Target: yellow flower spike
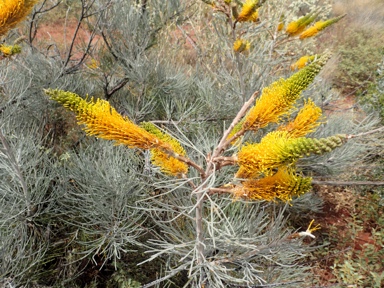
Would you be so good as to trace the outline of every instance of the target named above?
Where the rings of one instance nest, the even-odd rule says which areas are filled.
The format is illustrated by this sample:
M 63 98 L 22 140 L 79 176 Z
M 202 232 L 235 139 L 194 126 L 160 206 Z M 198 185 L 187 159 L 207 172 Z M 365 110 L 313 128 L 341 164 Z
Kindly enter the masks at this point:
M 291 22 L 287 25 L 286 32 L 289 36 L 294 36 L 299 34 L 311 23 L 315 20 L 319 13 L 317 12 L 311 12 L 306 15 L 302 17 L 295 21 Z
M 277 171 L 274 175 L 259 179 L 253 179 L 247 180 L 232 189 L 232 192 L 235 199 L 242 198 L 253 200 L 260 200 L 271 201 L 278 199 L 287 202 L 291 202 L 293 197 L 301 195 L 310 191 L 311 187 L 311 178 L 298 177 L 292 169 L 282 168 Z
M 21 53 L 21 48 L 18 44 L 12 46 L 0 45 L 0 56 L 9 57 L 19 53 Z
M 95 102 L 92 97 L 89 101 L 83 99 L 79 96 L 77 94 L 60 90 L 55 90 L 49 89 L 44 92 L 53 100 L 61 104 L 66 108 L 76 114 L 79 124 L 83 124 L 86 126 L 84 130 L 89 135 L 93 135 L 99 138 L 116 141 L 116 144 L 122 144 L 132 148 L 150 149 L 157 148 L 169 149 L 169 144 L 166 144 L 157 137 L 122 116 L 106 101 L 98 99 Z
M 337 22 L 343 18 L 344 16 L 345 18 L 345 14 L 338 17 L 333 18 L 326 21 L 320 21 L 316 22 L 313 26 L 309 28 L 300 34 L 300 39 L 304 39 L 315 36 L 316 35 L 322 30 L 331 25 Z
M 256 11 L 251 14 L 248 20 L 248 21 L 253 22 L 257 22 L 259 19 L 259 9 L 256 10 Z
M 246 0 L 242 7 L 242 9 L 239 14 L 236 20 L 239 22 L 252 21 L 254 22 L 257 21 L 258 17 L 258 12 L 257 8 L 260 6 L 258 6 L 259 0 Z
M 162 150 L 156 148 L 151 150 L 151 160 L 153 164 L 160 167 L 162 172 L 171 175 L 175 176 L 188 173 L 188 167 L 185 163 L 180 161 L 175 158 L 170 156 Z M 179 155 L 184 156 L 186 155 L 186 152 L 179 142 L 174 138 L 168 134 L 164 133 L 153 124 L 149 122 L 144 122 L 139 125 L 142 127 L 148 132 L 159 138 L 162 141 L 170 145 L 170 149 Z
M 248 130 L 256 130 L 264 127 L 271 123 L 276 123 L 280 120 L 281 116 L 288 114 L 293 107 L 296 101 L 300 96 L 302 91 L 306 89 L 311 84 L 315 77 L 320 71 L 330 57 L 330 53 L 326 53 L 317 60 L 311 63 L 307 66 L 297 72 L 287 79 L 280 79 L 262 90 L 262 95 L 257 100 L 255 104 L 247 114 L 243 123 L 243 129 Z
M 285 25 L 284 22 L 284 16 L 285 18 L 284 14 L 282 14 L 279 19 L 279 22 L 276 30 L 279 32 L 283 30 Z
M 92 58 L 86 66 L 91 69 L 94 70 L 98 69 L 100 66 L 100 62 L 97 60 L 93 58 Z
M 274 171 L 272 170 L 284 166 L 294 164 L 298 159 L 311 154 L 322 154 L 331 151 L 337 147 L 342 145 L 346 135 L 335 135 L 330 137 L 317 139 L 301 137 L 293 139 L 287 131 L 274 131 L 267 134 L 260 142 L 260 143 L 244 145 L 239 151 L 237 157 L 237 161 L 240 167 L 235 176 L 237 178 L 254 178 L 263 173 L 268 175 Z
M 273 169 L 282 165 L 284 156 L 283 150 L 286 146 L 289 140 L 288 132 L 276 131 L 266 135 L 261 141 L 260 143 L 244 145 L 239 151 L 237 156 L 237 160 L 240 167 L 235 176 L 237 178 L 254 178 L 258 176 L 262 173 L 269 173 Z
M 302 237 L 307 236 L 312 237 L 310 238 L 315 238 L 315 236 L 311 233 L 318 230 L 321 229 L 320 223 L 319 225 L 318 223 L 315 227 L 311 228 L 311 227 L 314 222 L 314 218 L 310 223 L 306 231 L 300 232 L 297 234 Z
M 322 117 L 322 110 L 314 104 L 314 103 L 310 98 L 308 100 L 299 112 L 295 119 L 285 125 L 279 127 L 278 130 L 281 131 L 287 131 L 290 137 L 295 138 L 301 137 L 306 135 L 311 132 L 315 131 L 317 127 L 322 123 L 317 121 Z
M 297 61 L 293 64 L 291 66 L 291 70 L 299 70 L 303 68 L 308 64 L 314 60 L 318 57 L 318 55 L 314 55 L 308 56 L 310 55 L 306 55 L 302 57 Z
M 13 28 L 25 18 L 31 11 L 33 7 L 39 0 L 2 0 L 0 3 L 0 36 L 5 35 L 9 30 Z
M 238 53 L 240 53 L 246 51 L 250 49 L 250 42 L 246 40 L 241 39 L 238 39 L 234 42 L 233 46 L 233 50 Z

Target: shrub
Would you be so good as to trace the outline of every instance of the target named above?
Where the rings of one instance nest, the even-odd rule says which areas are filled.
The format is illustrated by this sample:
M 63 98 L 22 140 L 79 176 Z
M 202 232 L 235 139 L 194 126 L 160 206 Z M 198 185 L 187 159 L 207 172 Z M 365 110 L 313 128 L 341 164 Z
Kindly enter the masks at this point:
M 372 126 L 343 120 L 343 125 L 332 119 L 325 124 L 320 107 L 322 83 L 315 78 L 331 56 L 329 52 L 311 55 L 292 72 L 290 66 L 299 59 L 296 54 L 314 44 L 313 38 L 298 37 L 321 33 L 331 23 L 339 21 L 341 17 L 315 22 L 318 12 L 312 9 L 304 16 L 282 15 L 281 1 L 205 1 L 208 6 L 172 1 L 91 1 L 81 0 L 77 28 L 86 26 L 90 35 L 82 47 L 75 45 L 78 34 L 75 29 L 70 45 L 45 45 L 28 37 L 21 53 L 1 62 L 3 78 L 0 102 L 1 132 L 0 173 L 10 184 L 2 189 L 1 208 L 0 231 L 2 235 L 0 265 L 1 276 L 8 279 L 12 285 L 91 286 L 113 285 L 149 287 L 163 285 L 179 287 L 273 285 L 296 286 L 312 276 L 308 266 L 301 261 L 313 248 L 302 239 L 320 228 L 311 221 L 307 229 L 299 230 L 304 225 L 290 222 L 288 215 L 310 214 L 318 208 L 318 201 L 307 194 L 305 198 L 296 198 L 311 189 L 312 175 L 355 164 L 359 154 L 365 152 L 366 146 L 353 136 L 339 133 L 355 134 Z M 96 140 L 76 131 L 58 148 L 54 139 L 58 134 L 51 133 L 54 123 L 61 123 L 60 136 L 73 131 L 72 119 L 65 123 L 62 110 L 52 117 L 51 111 L 63 108 L 48 100 L 43 91 L 57 102 L 75 113 L 79 122 L 85 125 L 85 133 L 100 138 Z M 196 52 L 194 60 L 183 66 L 178 61 L 185 44 L 169 39 L 180 30 Z M 10 224 L 15 218 L 19 228 L 16 237 Z M 190 33 L 189 26 L 204 30 L 206 34 Z M 101 139 L 113 140 L 123 146 L 115 147 Z M 141 273 L 131 273 L 137 265 L 143 267 Z M 306 31 L 312 21 L 316 30 Z M 305 226 L 310 219 L 300 219 Z M 205 10 L 199 17 L 195 11 Z M 9 42 L 18 35 L 9 35 Z
M 356 93 L 364 95 L 371 84 L 375 82 L 376 78 L 377 63 L 379 63 L 382 57 L 380 45 L 382 41 L 381 37 L 377 37 L 377 33 L 368 29 L 364 29 L 360 30 L 352 30 L 344 40 L 339 49 L 339 57 L 338 70 L 335 76 L 335 85 L 343 91 L 347 93 Z

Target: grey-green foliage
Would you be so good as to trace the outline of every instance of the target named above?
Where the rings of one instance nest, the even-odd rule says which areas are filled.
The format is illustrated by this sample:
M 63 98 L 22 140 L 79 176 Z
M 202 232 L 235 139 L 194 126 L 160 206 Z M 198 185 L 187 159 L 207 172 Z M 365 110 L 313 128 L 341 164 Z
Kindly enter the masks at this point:
M 46 252 L 49 248 L 49 242 L 51 227 L 54 222 L 54 215 L 55 199 L 52 194 L 52 182 L 56 178 L 54 164 L 50 158 L 52 152 L 44 146 L 42 139 L 38 139 L 27 127 L 23 129 L 15 129 L 6 125 L 1 125 L 0 130 L 0 230 L 1 237 L 0 246 L 0 278 L 8 276 L 19 281 L 29 282 L 39 278 L 45 272 L 41 268 L 45 261 L 50 261 L 46 257 Z
M 167 265 L 168 274 L 164 279 L 183 270 L 187 270 L 188 280 L 183 287 L 197 287 L 202 280 L 202 273 L 207 281 L 213 287 L 228 287 L 228 285 L 247 285 L 247 283 L 280 283 L 294 281 L 291 285 L 287 284 L 287 287 L 297 287 L 295 280 L 302 279 L 309 276 L 308 267 L 299 263 L 310 248 L 302 245 L 301 240 L 287 240 L 287 236 L 293 232 L 286 227 L 286 219 L 284 215 L 285 208 L 275 204 L 236 202 L 226 197 L 205 195 L 209 198 L 205 207 L 204 232 L 205 238 L 204 242 L 206 262 L 202 265 L 196 264 L 197 254 L 195 243 L 194 224 L 194 219 L 191 214 L 195 201 L 189 195 L 188 191 L 177 190 L 173 193 L 169 193 L 166 201 L 158 200 L 154 198 L 145 201 L 149 213 L 161 229 L 161 236 L 148 242 L 151 247 L 147 251 L 153 254 L 147 261 L 163 256 L 168 258 Z
M 73 254 L 77 254 L 84 258 L 91 257 L 96 262 L 95 257 L 101 255 L 102 266 L 108 260 L 118 261 L 123 253 L 127 252 L 138 244 L 137 240 L 144 230 L 143 223 L 147 217 L 136 208 L 135 200 L 147 193 L 142 186 L 138 171 L 140 166 L 137 155 L 124 147 L 115 147 L 106 142 L 95 141 L 86 148 L 78 150 L 78 154 L 67 152 L 61 156 L 60 171 L 55 189 L 57 194 L 57 202 L 59 206 L 63 225 L 68 225 L 71 230 L 72 245 L 78 251 Z

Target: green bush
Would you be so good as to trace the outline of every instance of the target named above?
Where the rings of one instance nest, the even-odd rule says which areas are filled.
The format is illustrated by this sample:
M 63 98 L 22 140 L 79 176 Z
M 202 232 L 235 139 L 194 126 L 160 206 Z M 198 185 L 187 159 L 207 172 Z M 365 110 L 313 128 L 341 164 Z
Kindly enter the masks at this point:
M 370 85 L 375 82 L 376 78 L 377 64 L 382 60 L 382 46 L 383 36 L 378 32 L 370 30 L 367 28 L 362 29 L 350 30 L 345 32 L 347 36 L 343 40 L 338 49 L 339 60 L 337 69 L 335 75 L 334 85 L 346 93 L 365 95 L 367 90 Z

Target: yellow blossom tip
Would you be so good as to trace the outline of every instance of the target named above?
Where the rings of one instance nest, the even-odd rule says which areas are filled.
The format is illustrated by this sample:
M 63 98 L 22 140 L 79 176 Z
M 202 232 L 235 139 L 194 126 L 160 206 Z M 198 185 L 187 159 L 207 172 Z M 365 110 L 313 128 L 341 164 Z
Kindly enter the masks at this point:
M 179 142 L 175 138 L 168 134 L 162 131 L 158 128 L 151 122 L 143 122 L 139 125 L 143 128 L 148 132 L 152 134 L 164 142 L 164 145 L 160 148 L 151 149 L 151 159 L 152 163 L 160 168 L 162 172 L 169 175 L 176 176 L 181 175 L 185 175 L 188 171 L 188 166 L 183 162 L 175 158 L 179 156 L 185 156 L 186 152 Z M 175 157 L 168 155 L 171 154 Z
M 272 173 L 275 169 L 288 165 L 292 165 L 300 158 L 314 154 L 323 154 L 332 150 L 342 145 L 345 138 L 343 135 L 335 135 L 330 137 L 317 139 L 301 137 L 297 138 L 292 138 L 290 134 L 286 131 L 274 131 L 269 133 L 258 143 L 246 144 L 240 149 L 237 155 L 237 161 L 240 167 L 236 175 L 237 178 L 253 178 L 257 177 L 263 173 L 268 174 Z
M 319 14 L 319 12 L 313 11 L 315 12 L 311 12 L 295 21 L 293 21 L 288 24 L 286 29 L 286 33 L 290 36 L 294 36 L 300 34 L 308 25 L 314 21 Z
M 243 22 L 248 21 L 256 22 L 258 19 L 258 13 L 259 1 L 257 0 L 246 0 L 242 7 L 242 9 L 239 14 L 236 20 L 239 22 Z
M 308 64 L 313 61 L 319 56 L 317 55 L 306 55 L 304 56 L 303 56 L 293 64 L 291 66 L 291 70 L 299 70 L 303 68 Z
M 244 52 L 250 49 L 250 42 L 246 40 L 240 39 L 238 39 L 234 42 L 233 46 L 233 50 L 238 53 Z
M 21 47 L 18 45 L 17 44 L 9 46 L 0 44 L 0 56 L 7 57 L 9 57 L 19 53 L 21 53 Z

